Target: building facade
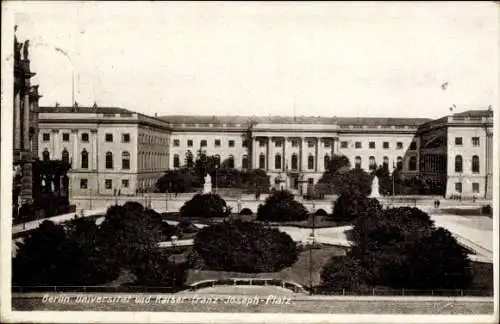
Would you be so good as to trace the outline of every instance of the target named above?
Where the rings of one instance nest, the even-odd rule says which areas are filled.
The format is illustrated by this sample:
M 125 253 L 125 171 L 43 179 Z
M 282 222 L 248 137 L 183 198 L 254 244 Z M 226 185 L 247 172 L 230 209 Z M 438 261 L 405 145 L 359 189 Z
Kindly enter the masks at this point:
M 228 116 L 177 116 L 149 117 L 119 108 L 43 107 L 40 115 L 39 156 L 49 155 L 71 160 L 71 186 L 73 195 L 89 195 L 91 191 L 97 195 L 130 194 L 153 189 L 158 178 L 168 169 L 180 169 L 185 163 L 187 154 L 195 156 L 200 152 L 216 156 L 227 165 L 239 169 L 263 169 L 270 175 L 272 187 L 303 194 L 307 184 L 316 184 L 325 171 L 329 161 L 335 154 L 348 156 L 352 167 L 359 167 L 368 171 L 386 163 L 392 173 L 396 168 L 403 178 L 423 178 L 443 187 L 443 194 L 449 197 L 459 194 L 464 197 L 490 197 L 492 190 L 492 111 L 471 111 L 444 117 L 436 120 L 417 118 L 258 117 Z M 457 155 L 462 157 L 462 169 L 455 167 Z
M 167 123 L 157 119 L 123 109 L 110 107 L 79 107 L 75 105 L 74 107 L 40 107 L 40 131 L 38 145 L 39 149 L 38 156 L 43 160 L 54 158 L 65 160 L 71 163 L 70 178 L 70 195 L 75 196 L 110 195 L 133 195 L 138 192 L 153 188 L 157 180 L 168 168 L 169 158 L 170 130 Z

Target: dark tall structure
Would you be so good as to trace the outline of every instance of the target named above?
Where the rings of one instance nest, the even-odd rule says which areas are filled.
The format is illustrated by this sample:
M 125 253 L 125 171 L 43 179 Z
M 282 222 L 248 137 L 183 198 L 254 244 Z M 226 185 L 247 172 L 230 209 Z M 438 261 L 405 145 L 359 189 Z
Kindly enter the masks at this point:
M 38 92 L 38 85 L 32 85 L 30 79 L 36 74 L 30 71 L 29 48 L 29 41 L 27 40 L 23 43 L 19 42 L 15 36 L 14 41 L 14 107 L 13 118 L 14 122 L 13 129 L 13 159 L 14 173 L 13 204 L 15 215 L 22 205 L 29 204 L 33 204 L 34 200 L 33 191 L 33 167 L 38 150 L 38 104 L 40 96 Z

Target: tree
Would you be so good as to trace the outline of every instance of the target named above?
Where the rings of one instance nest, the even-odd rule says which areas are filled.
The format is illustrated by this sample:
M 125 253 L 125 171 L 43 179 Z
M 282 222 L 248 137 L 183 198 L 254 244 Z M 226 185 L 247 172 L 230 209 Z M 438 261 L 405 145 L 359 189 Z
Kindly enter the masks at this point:
M 185 168 L 188 170 L 194 170 L 195 163 L 194 161 L 194 157 L 193 153 L 189 150 L 185 153 Z
M 388 165 L 385 163 L 376 168 L 378 169 L 372 173 L 375 177 L 376 175 L 379 180 L 379 193 L 382 195 L 392 194 L 392 179 L 389 172 Z
M 333 155 L 326 167 L 326 170 L 318 181 L 316 185 L 318 192 L 322 194 L 329 194 L 338 193 L 336 187 L 339 183 L 339 179 L 344 173 L 348 171 L 351 166 L 349 159 L 344 155 Z
M 136 277 L 135 284 L 143 286 L 158 287 L 167 287 L 174 291 L 176 291 L 183 287 L 187 277 L 186 264 L 183 263 L 177 264 L 169 260 L 169 255 L 160 252 L 158 248 L 143 255 L 139 260 L 139 261 L 132 266 L 132 272 Z
M 179 193 L 192 191 L 195 184 L 196 179 L 189 170 L 184 169 L 180 170 L 171 170 L 167 171 L 165 175 L 158 179 L 156 185 L 157 189 L 161 192 L 174 192 Z
M 182 218 L 199 217 L 208 218 L 221 217 L 225 217 L 229 216 L 231 211 L 224 200 L 217 194 L 196 194 L 192 199 L 188 201 L 181 207 L 180 212 Z
M 337 220 L 352 221 L 356 219 L 360 215 L 368 211 L 373 208 L 381 211 L 382 207 L 377 199 L 372 198 L 368 198 L 363 195 L 356 194 L 342 193 L 337 199 L 334 204 L 332 216 L 331 216 L 333 220 Z
M 242 222 L 238 220 L 233 222 L 225 222 L 207 227 L 202 228 L 194 240 L 194 249 L 198 255 L 202 257 L 205 264 L 208 269 L 254 273 L 259 272 L 276 272 L 296 262 L 298 253 L 296 245 L 289 235 L 276 229 L 268 228 L 261 224 L 257 223 Z
M 242 179 L 244 187 L 255 192 L 267 192 L 270 187 L 270 178 L 264 170 L 258 169 L 251 169 L 242 173 Z
M 200 149 L 198 153 L 194 168 L 195 175 L 199 183 L 202 184 L 204 183 L 204 179 L 207 173 L 213 178 L 215 172 L 215 168 L 219 165 L 219 161 L 213 156 L 208 156 L 205 152 Z
M 322 269 L 320 274 L 321 280 L 321 288 L 324 290 L 335 290 L 342 289 L 353 290 L 358 289 L 365 285 L 365 279 L 366 275 L 364 269 L 358 260 L 350 255 L 345 256 L 335 256 L 329 259 Z
M 342 173 L 347 171 L 351 168 L 351 164 L 347 156 L 343 155 L 333 155 L 328 164 L 326 168 L 328 173 L 330 173 L 334 174 L 338 172 Z
M 257 212 L 257 220 L 262 221 L 301 221 L 308 218 L 308 213 L 305 207 L 301 203 L 294 200 L 294 195 L 287 191 L 277 191 L 277 192 L 268 197 L 263 205 L 260 205 Z

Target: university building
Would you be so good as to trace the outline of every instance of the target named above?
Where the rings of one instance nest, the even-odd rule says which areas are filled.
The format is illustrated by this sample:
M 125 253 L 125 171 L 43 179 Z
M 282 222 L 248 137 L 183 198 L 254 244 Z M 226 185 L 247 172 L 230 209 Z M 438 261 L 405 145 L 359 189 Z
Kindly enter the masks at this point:
M 40 113 L 39 158 L 54 157 L 69 160 L 72 166 L 70 180 L 71 194 L 76 196 L 91 195 L 132 195 L 138 192 L 153 190 L 157 179 L 169 169 L 180 169 L 185 163 L 186 154 L 190 152 L 195 156 L 201 151 L 209 155 L 215 155 L 228 166 L 240 169 L 258 168 L 266 171 L 270 176 L 272 186 L 303 194 L 306 184 L 315 184 L 323 173 L 332 155 L 346 155 L 354 166 L 368 171 L 384 163 L 388 165 L 391 173 L 396 167 L 404 178 L 420 177 L 443 185 L 445 196 L 480 197 L 492 197 L 492 143 L 493 113 L 491 109 L 468 111 L 434 120 L 417 118 L 265 117 L 223 116 L 173 116 L 151 117 L 120 108 L 75 106 L 71 107 L 42 107 Z

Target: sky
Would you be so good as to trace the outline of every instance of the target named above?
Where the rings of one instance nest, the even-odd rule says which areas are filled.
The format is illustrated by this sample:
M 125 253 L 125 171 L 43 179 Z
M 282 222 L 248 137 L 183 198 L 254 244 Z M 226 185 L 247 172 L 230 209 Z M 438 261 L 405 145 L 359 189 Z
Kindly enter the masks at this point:
M 490 105 L 496 106 L 498 94 L 499 54 L 499 6 L 493 2 L 401 3 L 377 2 L 357 3 L 293 2 L 253 3 L 221 2 L 204 3 L 198 2 L 108 2 L 48 2 L 11 3 L 3 4 L 18 26 L 17 34 L 20 39 L 30 39 L 32 70 L 38 74 L 33 79 L 42 94 L 40 105 L 71 105 L 73 79 L 75 84 L 75 99 L 81 105 L 118 106 L 150 115 L 280 115 L 375 117 L 415 117 L 438 118 L 450 113 L 449 107 L 456 105 L 455 112 L 471 109 L 485 109 Z

